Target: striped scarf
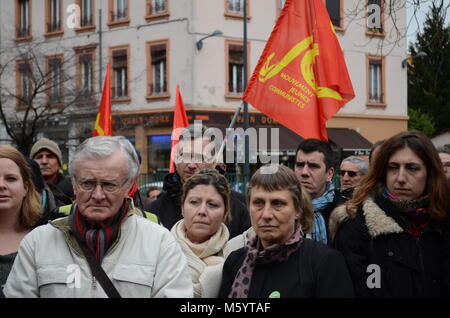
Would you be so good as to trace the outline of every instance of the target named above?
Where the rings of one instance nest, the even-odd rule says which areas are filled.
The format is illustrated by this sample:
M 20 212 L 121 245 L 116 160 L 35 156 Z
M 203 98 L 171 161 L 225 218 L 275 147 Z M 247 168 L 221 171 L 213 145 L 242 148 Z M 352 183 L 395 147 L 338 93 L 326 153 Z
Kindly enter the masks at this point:
M 72 210 L 74 211 L 69 217 L 69 225 L 72 232 L 77 238 L 86 244 L 88 248 L 95 256 L 97 261 L 100 263 L 108 249 L 113 244 L 117 237 L 119 232 L 121 223 L 128 211 L 129 201 L 125 200 L 120 211 L 115 215 L 111 224 L 104 227 L 93 226 L 89 224 L 84 216 L 80 212 L 76 204 L 73 205 Z

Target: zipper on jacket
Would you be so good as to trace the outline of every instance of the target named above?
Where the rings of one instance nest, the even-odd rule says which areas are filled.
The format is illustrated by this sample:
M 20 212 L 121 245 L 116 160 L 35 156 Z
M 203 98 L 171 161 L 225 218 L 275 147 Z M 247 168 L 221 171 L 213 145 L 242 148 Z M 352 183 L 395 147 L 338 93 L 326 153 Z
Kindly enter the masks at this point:
M 421 273 L 423 284 L 423 288 L 421 297 L 423 297 L 425 296 L 426 288 L 426 284 L 425 269 L 423 260 L 423 256 L 421 250 L 420 242 L 420 238 L 416 238 L 416 245 L 418 249 L 419 260 L 420 260 Z
M 92 287 L 93 291 L 95 291 L 97 287 L 97 284 L 95 276 L 92 276 Z

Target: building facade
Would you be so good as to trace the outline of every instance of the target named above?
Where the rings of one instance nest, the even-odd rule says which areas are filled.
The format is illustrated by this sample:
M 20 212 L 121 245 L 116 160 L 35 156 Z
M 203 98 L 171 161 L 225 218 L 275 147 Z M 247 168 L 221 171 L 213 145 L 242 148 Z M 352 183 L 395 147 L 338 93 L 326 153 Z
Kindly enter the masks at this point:
M 22 96 L 27 94 L 29 79 L 26 75 L 27 57 L 22 54 L 15 57 L 12 52 L 21 48 L 26 51 L 30 46 L 42 55 L 41 61 L 53 80 L 65 77 L 67 81 L 47 91 L 51 98 L 61 96 L 68 90 L 78 97 L 65 111 L 51 119 L 39 133 L 59 142 L 66 159 L 78 144 L 91 135 L 98 108 L 107 63 L 111 63 L 111 75 L 114 134 L 127 136 L 140 151 L 142 158 L 141 173 L 167 170 L 168 166 L 176 85 L 179 85 L 190 122 L 197 119 L 210 126 L 227 128 L 244 92 L 243 27 L 243 0 L 0 0 L 0 53 L 0 65 L 6 65 L 8 58 L 16 60 L 0 78 L 0 85 Z M 363 139 L 373 142 L 407 129 L 407 75 L 401 64 L 406 55 L 406 39 L 395 39 L 390 31 L 394 27 L 380 5 L 380 24 L 368 26 L 372 18 L 367 8 L 381 4 L 381 0 L 326 0 L 326 4 L 343 49 L 356 97 L 328 122 L 332 142 L 334 131 L 354 130 Z M 248 62 L 249 78 L 256 65 L 283 5 L 283 0 L 247 0 Z M 280 127 L 280 148 L 283 156 L 292 156 L 301 138 L 250 107 L 250 126 L 255 127 Z M 13 121 L 16 115 L 25 112 L 15 100 L 4 96 L 4 104 Z M 405 29 L 406 9 L 400 7 L 396 12 L 396 28 Z M 242 115 L 237 120 L 237 126 L 242 126 Z M 9 138 L 1 130 L 3 140 Z M 208 37 L 217 29 L 216 35 Z

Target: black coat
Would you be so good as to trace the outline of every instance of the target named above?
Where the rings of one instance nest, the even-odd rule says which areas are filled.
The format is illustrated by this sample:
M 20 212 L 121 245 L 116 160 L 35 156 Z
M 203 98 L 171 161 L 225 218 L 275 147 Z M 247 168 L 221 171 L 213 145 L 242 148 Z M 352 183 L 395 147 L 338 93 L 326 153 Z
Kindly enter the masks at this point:
M 176 222 L 182 219 L 181 208 L 182 183 L 180 176 L 176 173 L 172 173 L 165 176 L 163 186 L 163 192 L 151 203 L 148 211 L 157 215 L 160 222 L 163 226 L 170 230 Z M 242 233 L 250 227 L 251 225 L 249 214 L 246 206 L 243 202 L 245 200 L 243 195 L 231 190 L 231 222 L 226 224 L 230 233 L 230 239 Z
M 278 292 L 281 298 L 336 298 L 353 297 L 353 289 L 351 280 L 343 257 L 341 253 L 322 244 L 305 238 L 299 249 L 291 255 L 286 262 L 275 264 L 256 264 L 250 285 L 249 298 L 267 298 L 274 292 Z M 226 260 L 223 269 L 223 274 L 219 297 L 224 298 L 228 297 L 235 277 L 243 262 L 246 256 L 246 249 L 245 247 L 231 253 Z
M 351 219 L 347 214 L 344 207 L 336 209 L 332 214 L 330 221 L 330 233 L 335 236 L 332 246 L 341 251 L 345 258 L 353 281 L 356 296 L 363 297 L 435 297 L 445 295 L 445 289 L 442 269 L 443 259 L 443 243 L 442 229 L 434 222 L 426 229 L 420 238 L 416 238 L 405 232 L 400 224 L 404 222 L 403 214 L 395 209 L 395 207 L 386 200 L 379 198 L 366 200 Z

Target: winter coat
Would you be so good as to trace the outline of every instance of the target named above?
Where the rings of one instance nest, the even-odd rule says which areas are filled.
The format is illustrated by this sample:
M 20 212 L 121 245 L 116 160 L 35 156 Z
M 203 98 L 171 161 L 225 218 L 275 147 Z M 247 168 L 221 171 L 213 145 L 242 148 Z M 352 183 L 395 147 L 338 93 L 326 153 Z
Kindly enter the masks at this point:
M 171 229 L 176 222 L 183 218 L 181 212 L 181 206 L 182 184 L 180 176 L 176 173 L 172 173 L 165 176 L 163 187 L 163 191 L 155 201 L 151 202 L 149 211 L 157 215 L 160 222 L 166 228 Z M 251 226 L 249 214 L 247 208 L 242 201 L 242 195 L 232 190 L 230 199 L 231 203 L 231 222 L 226 224 L 230 233 L 230 239 L 242 233 Z
M 168 230 L 135 214 L 131 207 L 121 226 L 118 238 L 108 250 L 101 265 L 104 270 L 122 297 L 140 297 L 144 298 L 155 297 L 193 297 L 193 291 L 191 278 L 186 259 L 177 242 Z M 99 283 L 91 274 L 91 270 L 74 236 L 70 230 L 67 216 L 36 228 L 23 239 L 20 245 L 18 254 L 3 291 L 6 297 L 25 297 L 104 298 L 106 295 Z
M 420 238 L 416 238 L 406 233 L 399 224 L 403 224 L 398 218 L 402 215 L 386 200 L 368 198 L 352 217 L 347 214 L 346 207 L 342 206 L 333 211 L 330 220 L 330 233 L 334 238 L 332 246 L 341 251 L 345 258 L 352 278 L 356 296 L 363 297 L 433 297 L 443 295 L 443 283 L 441 270 L 443 251 L 443 238 L 440 228 L 433 222 Z
M 299 249 L 291 255 L 286 262 L 271 264 L 256 264 L 250 285 L 249 298 L 336 298 L 353 297 L 353 287 L 344 259 L 341 253 L 311 239 L 304 239 Z M 222 282 L 219 297 L 224 298 L 228 297 L 236 275 L 246 256 L 246 248 L 245 247 L 231 253 L 227 258 L 224 265 Z

